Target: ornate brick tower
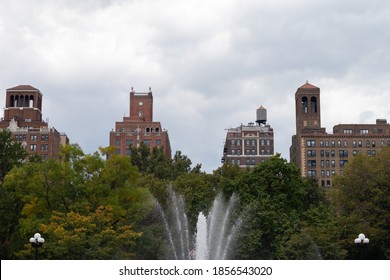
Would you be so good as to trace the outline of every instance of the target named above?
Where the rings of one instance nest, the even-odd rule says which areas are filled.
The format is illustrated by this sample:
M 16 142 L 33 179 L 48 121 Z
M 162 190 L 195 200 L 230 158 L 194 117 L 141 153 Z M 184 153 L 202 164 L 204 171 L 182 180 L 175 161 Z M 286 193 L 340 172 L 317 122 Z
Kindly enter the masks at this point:
M 0 122 L 0 129 L 8 129 L 12 133 L 15 140 L 21 142 L 29 155 L 36 155 L 43 158 L 41 159 L 56 158 L 61 144 L 65 145 L 70 142 L 65 133 L 60 133 L 54 128 L 48 126 L 48 123 L 42 120 L 42 101 L 43 95 L 39 90 L 29 85 L 20 85 L 6 90 L 6 106 L 4 109 L 4 117 Z
M 317 87 L 306 82 L 307 83 L 298 88 L 295 94 L 296 120 L 296 134 L 307 133 L 314 133 L 323 131 L 321 128 L 321 117 L 320 94 L 320 88 Z
M 124 117 L 123 121 L 115 123 L 115 129 L 110 132 L 110 146 L 115 146 L 115 154 L 130 155 L 130 146 L 139 147 L 141 143 L 143 143 L 152 149 L 155 147 L 162 147 L 166 156 L 171 158 L 171 150 L 168 133 L 167 131 L 162 129 L 161 123 L 153 120 L 153 97 L 151 89 L 150 87 L 148 92 L 135 92 L 131 87 L 130 96 L 130 113 L 129 117 Z

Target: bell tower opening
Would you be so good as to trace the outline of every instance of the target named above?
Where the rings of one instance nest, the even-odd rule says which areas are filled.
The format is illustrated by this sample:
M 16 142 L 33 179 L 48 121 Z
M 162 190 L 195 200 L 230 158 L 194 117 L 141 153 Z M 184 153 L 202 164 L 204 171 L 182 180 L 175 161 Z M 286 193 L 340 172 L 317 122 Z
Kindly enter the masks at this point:
M 316 131 L 322 131 L 321 125 L 320 102 L 320 89 L 317 87 L 306 82 L 307 83 L 298 88 L 295 94 L 296 104 L 296 134 L 299 134 L 309 132 L 316 133 Z

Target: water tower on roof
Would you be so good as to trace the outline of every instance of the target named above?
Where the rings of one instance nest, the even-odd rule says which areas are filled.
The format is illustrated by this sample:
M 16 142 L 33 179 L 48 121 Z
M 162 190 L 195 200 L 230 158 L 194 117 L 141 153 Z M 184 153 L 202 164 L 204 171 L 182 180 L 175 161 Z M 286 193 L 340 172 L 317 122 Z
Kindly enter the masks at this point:
M 264 126 L 266 124 L 267 118 L 267 109 L 262 106 L 260 106 L 256 111 L 256 123 L 260 126 Z

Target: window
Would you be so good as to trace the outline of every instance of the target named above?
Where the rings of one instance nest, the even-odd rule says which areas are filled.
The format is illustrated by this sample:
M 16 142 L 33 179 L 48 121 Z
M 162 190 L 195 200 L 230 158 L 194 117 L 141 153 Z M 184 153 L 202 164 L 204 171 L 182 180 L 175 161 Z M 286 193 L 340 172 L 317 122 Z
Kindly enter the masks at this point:
M 323 157 L 324 157 L 325 153 L 324 154 L 324 150 L 321 150 L 320 152 L 320 156 Z
M 321 160 L 321 167 L 324 167 L 324 160 Z
M 371 146 L 375 148 L 376 146 L 376 141 L 374 140 L 372 140 L 371 144 L 373 145 Z
M 352 142 L 352 146 L 355 147 L 357 147 L 357 143 L 356 140 L 353 140 Z
M 325 175 L 325 171 L 323 170 L 321 170 L 321 177 L 324 177 Z
M 116 155 L 119 155 L 120 153 L 120 149 L 116 149 L 115 152 Z
M 348 141 L 346 140 L 344 140 L 344 147 L 348 147 Z
M 265 145 L 265 140 L 263 139 L 261 139 L 260 145 L 263 146 Z
M 368 129 L 360 129 L 360 134 L 368 134 Z
M 316 160 L 309 160 L 308 163 L 308 167 L 315 167 L 316 165 Z
M 316 170 L 308 170 L 308 177 L 316 177 Z
M 235 139 L 231 139 L 231 145 L 235 145 Z
M 252 139 L 252 145 L 255 146 L 256 144 L 256 140 L 254 139 Z
M 358 147 L 362 147 L 362 141 L 360 139 L 358 142 Z
M 30 151 L 36 151 L 37 149 L 36 144 L 30 144 Z
M 370 147 L 370 140 L 367 140 L 366 142 L 366 146 L 369 147 Z
M 325 142 L 325 146 L 328 147 L 329 145 L 329 140 L 326 140 Z
M 48 144 L 41 144 L 40 149 L 42 151 L 48 151 Z
M 132 146 L 133 142 L 132 140 L 128 139 L 126 141 L 126 145 L 127 147 Z
M 352 129 L 344 129 L 344 134 L 352 134 Z
M 252 154 L 252 155 L 256 155 L 256 150 L 254 149 L 251 150 Z
M 341 139 L 340 141 L 339 139 L 337 143 L 338 147 L 341 147 Z
M 158 139 L 156 141 L 156 146 L 161 146 L 161 141 L 162 140 Z
M 37 135 L 36 134 L 32 134 L 31 136 L 30 134 L 30 140 L 32 141 L 36 141 L 37 139 Z
M 331 160 L 331 166 L 334 167 L 335 167 L 335 160 Z
M 335 147 L 335 140 L 332 140 L 331 142 L 331 146 L 334 147 Z
M 311 112 L 313 113 L 317 113 L 317 98 L 315 97 L 311 97 Z
M 315 143 L 316 145 L 315 140 L 307 140 L 307 143 L 306 143 L 308 147 L 315 147 Z
M 49 139 L 49 135 L 47 134 L 41 134 L 41 141 L 48 141 Z
M 347 161 L 349 160 L 340 160 L 340 167 L 342 167 L 349 162 Z
M 270 140 L 268 138 L 266 141 L 266 145 L 269 146 L 271 145 Z
M 316 155 L 316 151 L 314 150 L 308 150 L 307 152 L 307 156 L 310 157 L 315 157 Z
M 308 99 L 305 95 L 303 98 L 302 96 L 302 112 L 304 113 L 308 113 Z
M 333 150 L 331 150 L 331 157 L 335 157 L 335 151 Z
M 322 140 L 320 140 L 320 147 L 323 147 L 324 145 L 324 141 Z
M 330 171 L 328 170 L 326 170 L 326 176 L 329 177 L 330 177 Z
M 348 157 L 348 150 L 341 150 L 339 151 L 339 155 L 340 159 L 342 157 Z
M 115 141 L 115 145 L 118 146 L 120 146 L 121 142 L 121 140 L 120 139 L 116 139 Z

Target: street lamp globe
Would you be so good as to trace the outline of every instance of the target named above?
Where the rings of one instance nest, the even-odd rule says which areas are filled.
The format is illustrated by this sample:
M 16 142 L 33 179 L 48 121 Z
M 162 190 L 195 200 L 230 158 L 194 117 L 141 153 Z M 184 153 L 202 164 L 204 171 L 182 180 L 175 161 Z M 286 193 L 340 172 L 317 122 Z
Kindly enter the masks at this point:
M 367 238 L 366 237 L 363 233 L 360 233 L 356 239 L 355 238 L 354 243 L 358 245 L 360 248 L 361 259 L 365 258 L 364 257 L 364 253 L 363 248 L 364 246 L 362 245 L 367 244 L 369 243 L 369 239 Z
M 35 259 L 37 259 L 38 255 L 38 248 L 42 247 L 43 243 L 44 245 L 45 240 L 46 239 L 42 238 L 40 233 L 36 233 L 33 238 L 32 236 L 29 240 L 29 241 L 33 248 L 35 248 Z

